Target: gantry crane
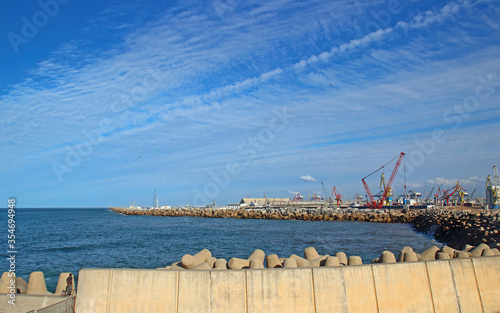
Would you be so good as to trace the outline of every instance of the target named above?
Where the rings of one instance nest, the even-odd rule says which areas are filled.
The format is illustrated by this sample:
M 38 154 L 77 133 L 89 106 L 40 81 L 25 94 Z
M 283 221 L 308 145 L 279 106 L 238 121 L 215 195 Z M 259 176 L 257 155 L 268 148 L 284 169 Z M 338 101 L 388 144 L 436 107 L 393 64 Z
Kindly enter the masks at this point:
M 392 160 L 375 171 L 366 176 L 362 178 L 362 182 L 366 191 L 369 196 L 369 200 L 367 203 L 370 208 L 374 209 L 378 209 L 382 208 L 382 207 L 391 187 L 400 166 L 405 154 L 404 152 L 401 152 L 392 173 L 388 183 L 385 188 L 381 198 L 377 202 L 374 198 L 372 193 L 368 185 L 365 180 L 368 177 L 372 175 L 380 170 L 393 161 L 396 157 Z M 406 185 L 405 188 L 406 190 Z
M 334 186 L 332 189 L 332 195 L 335 195 L 335 199 L 337 200 L 337 206 L 341 206 L 340 205 L 342 201 L 342 195 L 340 195 L 337 191 L 336 187 Z

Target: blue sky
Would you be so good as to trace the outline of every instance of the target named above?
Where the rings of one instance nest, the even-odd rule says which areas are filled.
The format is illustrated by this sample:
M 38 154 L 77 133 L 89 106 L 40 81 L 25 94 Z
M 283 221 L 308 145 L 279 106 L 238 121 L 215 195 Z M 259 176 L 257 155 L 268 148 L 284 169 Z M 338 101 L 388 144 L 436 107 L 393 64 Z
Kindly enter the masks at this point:
M 468 191 L 484 195 L 485 178 L 500 160 L 500 5 L 496 0 L 444 1 L 302 1 L 288 0 L 266 1 L 109 1 L 45 0 L 2 4 L 0 23 L 3 35 L 0 44 L 1 188 L 2 198 L 16 197 L 20 207 L 70 207 L 128 205 L 135 200 L 138 205 L 152 205 L 154 187 L 161 204 L 206 204 L 213 199 L 220 205 L 239 201 L 243 197 L 291 197 L 294 191 L 306 196 L 321 192 L 323 181 L 329 193 L 334 185 L 345 198 L 365 193 L 360 179 L 402 152 L 406 152 L 406 187 L 421 192 L 436 187 L 449 188 L 459 180 Z M 400 195 L 405 179 L 401 168 L 393 187 Z M 378 192 L 379 174 L 368 178 L 372 191 Z M 389 177 L 394 163 L 384 170 Z

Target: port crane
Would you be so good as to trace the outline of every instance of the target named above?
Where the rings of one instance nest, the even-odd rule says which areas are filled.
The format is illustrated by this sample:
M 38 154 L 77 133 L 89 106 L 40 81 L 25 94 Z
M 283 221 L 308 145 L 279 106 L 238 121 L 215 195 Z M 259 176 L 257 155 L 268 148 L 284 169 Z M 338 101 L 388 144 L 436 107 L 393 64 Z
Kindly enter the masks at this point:
M 433 191 L 435 187 L 432 187 L 431 192 L 430 190 L 429 195 L 425 190 L 424 188 L 425 197 L 426 195 L 425 200 L 427 202 L 431 201 L 430 200 L 430 196 L 432 196 Z
M 337 206 L 340 206 L 340 204 L 342 201 L 342 195 L 340 195 L 337 191 L 336 187 L 334 186 L 332 189 L 332 195 L 335 195 L 335 199 L 337 200 Z
M 393 191 L 392 193 L 392 188 L 389 188 L 388 191 L 385 204 L 387 205 L 391 205 L 392 203 L 392 197 Z M 382 191 L 385 191 L 386 189 L 386 183 L 384 173 L 381 174 L 381 179 L 379 188 L 381 188 L 383 187 Z
M 444 190 L 443 193 L 443 197 L 445 200 L 447 206 L 449 203 L 449 198 L 453 196 L 457 192 L 461 199 L 462 204 L 463 202 L 463 198 L 465 189 L 464 189 L 459 185 L 459 181 L 457 181 L 457 184 L 453 187 L 447 190 Z
M 494 176 L 492 180 L 489 174 L 487 177 L 486 184 L 485 189 L 486 187 L 486 197 L 487 205 L 491 206 L 490 208 L 494 209 L 498 208 L 497 204 L 498 194 L 498 177 L 494 177 L 498 175 L 498 171 L 496 166 L 495 164 L 493 168 L 494 172 Z
M 368 177 L 372 175 L 380 170 L 393 161 L 396 157 L 392 160 L 375 171 L 366 176 L 362 178 L 362 182 L 366 191 L 370 198 L 367 204 L 369 208 L 376 209 L 381 209 L 388 194 L 397 173 L 405 155 L 405 153 L 401 152 L 392 173 L 388 183 L 385 187 L 384 191 L 381 198 L 377 202 L 374 198 L 372 193 L 368 185 L 365 180 Z M 406 185 L 405 188 L 406 190 Z
M 327 193 L 326 190 L 325 186 L 324 185 L 322 181 L 321 184 L 323 188 L 325 197 L 325 203 L 328 203 L 329 207 L 330 206 L 333 204 L 330 202 L 333 202 L 329 199 L 327 198 L 329 198 Z

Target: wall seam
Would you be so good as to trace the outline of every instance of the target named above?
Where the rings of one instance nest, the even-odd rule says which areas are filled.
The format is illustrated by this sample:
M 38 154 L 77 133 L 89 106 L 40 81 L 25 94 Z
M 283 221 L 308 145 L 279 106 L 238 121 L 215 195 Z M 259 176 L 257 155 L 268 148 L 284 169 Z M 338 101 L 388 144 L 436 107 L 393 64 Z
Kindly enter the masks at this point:
M 472 265 L 473 270 L 476 283 L 476 285 L 478 293 L 480 300 L 481 306 L 483 313 L 485 312 L 483 301 L 480 288 L 479 287 L 479 282 L 478 282 L 476 270 L 475 265 L 474 259 L 471 259 Z
M 378 299 L 377 290 L 376 286 L 375 277 L 373 269 L 373 265 L 370 265 L 371 270 L 372 274 L 372 278 L 374 290 L 376 303 L 377 311 L 379 313 L 380 311 Z
M 455 293 L 457 300 L 459 311 L 459 312 L 463 312 L 461 303 L 460 298 L 457 287 L 457 283 L 455 279 L 455 276 L 453 268 L 452 269 L 451 261 L 448 261 L 450 269 L 450 271 L 452 278 L 453 285 L 455 292 Z
M 244 289 L 245 307 L 245 313 L 248 313 L 248 301 L 247 284 L 247 270 L 244 270 Z
M 180 271 L 176 271 L 176 294 L 175 309 L 176 313 L 180 312 L 179 311 L 179 293 L 180 295 L 179 283 L 180 277 L 179 279 Z
M 213 288 L 212 271 L 208 271 L 209 277 L 209 310 L 210 313 L 213 312 L 212 303 Z
M 315 293 L 314 278 L 314 272 L 312 267 L 311 270 L 311 276 L 312 294 L 313 305 L 314 313 L 316 313 L 317 312 L 316 307 L 316 297 Z
M 429 293 L 430 291 L 431 300 L 433 308 L 433 312 L 436 313 L 435 305 L 434 301 L 433 292 L 431 284 L 431 281 L 428 269 L 428 263 L 427 261 L 423 262 L 425 263 L 426 274 L 428 279 Z
M 111 301 L 111 296 L 112 284 L 113 274 L 113 270 L 111 270 L 109 276 L 108 292 L 107 301 L 106 312 L 109 313 Z

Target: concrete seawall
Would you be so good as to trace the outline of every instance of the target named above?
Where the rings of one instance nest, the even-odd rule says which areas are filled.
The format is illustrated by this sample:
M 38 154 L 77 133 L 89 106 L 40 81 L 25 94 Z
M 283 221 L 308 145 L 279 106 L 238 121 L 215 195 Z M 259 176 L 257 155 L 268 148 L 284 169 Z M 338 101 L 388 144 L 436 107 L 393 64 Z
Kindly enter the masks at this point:
M 354 266 L 286 269 L 251 269 L 224 271 L 210 270 L 179 271 L 173 270 L 99 269 L 82 269 L 79 274 L 79 287 L 76 305 L 76 313 L 120 312 L 261 312 L 265 313 L 280 312 L 362 312 L 435 312 L 481 312 L 500 313 L 500 256 L 389 264 L 374 264 Z

